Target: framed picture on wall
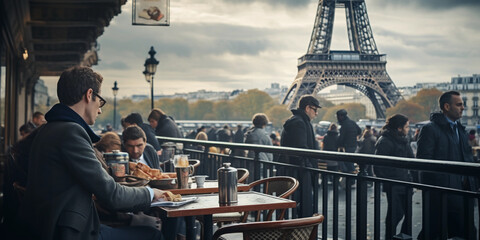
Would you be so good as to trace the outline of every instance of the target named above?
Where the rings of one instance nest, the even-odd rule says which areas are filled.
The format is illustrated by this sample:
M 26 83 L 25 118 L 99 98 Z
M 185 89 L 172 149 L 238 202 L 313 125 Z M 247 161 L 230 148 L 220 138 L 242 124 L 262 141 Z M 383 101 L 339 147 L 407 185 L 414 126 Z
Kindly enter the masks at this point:
M 169 26 L 170 24 L 170 0 L 133 0 L 132 7 L 132 25 L 146 25 Z

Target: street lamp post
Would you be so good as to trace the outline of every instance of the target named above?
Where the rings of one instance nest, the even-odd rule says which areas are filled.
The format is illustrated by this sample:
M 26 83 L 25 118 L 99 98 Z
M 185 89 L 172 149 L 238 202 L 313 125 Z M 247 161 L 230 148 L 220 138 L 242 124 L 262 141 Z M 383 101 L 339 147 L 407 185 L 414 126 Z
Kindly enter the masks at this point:
M 119 88 L 117 86 L 117 81 L 114 82 L 114 87 L 112 89 L 114 97 L 114 105 L 113 122 L 113 129 L 117 129 L 116 122 L 116 98 Z
M 148 53 L 150 56 L 150 58 L 146 59 L 144 66 L 145 66 L 145 71 L 144 69 L 143 73 L 145 76 L 146 81 L 150 83 L 151 87 L 151 107 L 153 110 L 154 106 L 154 75 L 156 71 L 157 65 L 160 63 L 153 57 L 156 53 L 152 45 Z

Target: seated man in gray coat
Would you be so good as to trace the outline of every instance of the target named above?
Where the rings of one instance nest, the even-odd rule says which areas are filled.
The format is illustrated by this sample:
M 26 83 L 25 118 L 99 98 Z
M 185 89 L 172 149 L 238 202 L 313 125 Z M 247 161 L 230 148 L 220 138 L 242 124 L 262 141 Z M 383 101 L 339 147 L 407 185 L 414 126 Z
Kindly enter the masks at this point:
M 101 225 L 95 206 L 93 196 L 105 206 L 109 206 L 113 210 L 136 211 L 144 211 L 150 209 L 151 202 L 165 197 L 165 192 L 147 187 L 127 187 L 119 184 L 102 168 L 101 163 L 97 160 L 92 144 L 100 139 L 89 126 L 94 124 L 97 117 L 102 112 L 101 108 L 106 102 L 101 96 L 101 90 L 102 76 L 87 67 L 75 67 L 63 72 L 57 84 L 57 94 L 60 103 L 53 106 L 45 116 L 47 122 L 37 133 L 30 149 L 28 176 L 26 191 L 20 208 L 19 219 L 23 224 L 24 233 L 30 234 L 30 239 L 82 239 L 87 240 L 110 239 L 161 239 L 162 235 L 157 229 L 141 227 L 131 227 L 119 229 Z
M 140 162 L 147 165 L 151 168 L 156 169 L 160 169 L 160 165 L 158 156 L 156 151 L 151 145 L 146 142 L 146 136 L 144 131 L 139 127 L 135 125 L 131 125 L 124 130 L 122 134 L 123 143 L 124 149 L 128 152 L 130 161 L 136 162 Z

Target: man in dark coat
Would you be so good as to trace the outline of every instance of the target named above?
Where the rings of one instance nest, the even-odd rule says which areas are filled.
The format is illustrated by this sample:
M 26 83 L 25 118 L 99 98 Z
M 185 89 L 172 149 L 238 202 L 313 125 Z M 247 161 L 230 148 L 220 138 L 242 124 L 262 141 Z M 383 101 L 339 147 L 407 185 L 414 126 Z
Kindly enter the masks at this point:
M 473 162 L 473 157 L 472 150 L 468 143 L 468 137 L 464 126 L 458 120 L 462 117 L 462 113 L 464 109 L 463 101 L 459 93 L 455 91 L 450 91 L 442 94 L 439 100 L 439 104 L 442 111 L 441 113 L 431 113 L 430 122 L 421 129 L 418 141 L 417 158 L 426 159 L 442 160 L 464 162 Z M 474 230 L 473 211 L 470 216 L 471 218 L 466 223 L 464 210 L 466 206 L 462 197 L 457 195 L 447 194 L 447 214 L 448 238 L 459 237 L 465 239 L 475 239 L 475 236 L 467 236 L 466 228 L 469 223 Z M 453 174 L 443 174 L 431 172 L 422 172 L 421 177 L 422 183 L 441 186 L 450 188 L 477 191 L 478 187 L 473 176 L 465 176 Z M 430 224 L 429 239 L 444 239 L 440 236 L 442 224 L 441 211 L 442 213 L 441 198 L 440 192 L 430 192 L 430 201 L 424 203 L 430 214 Z M 418 238 L 426 239 L 422 234 L 424 232 L 424 228 Z
M 234 135 L 233 138 L 233 142 L 236 143 L 244 143 L 245 139 L 245 133 L 242 125 L 240 124 L 237 125 L 237 130 Z M 234 151 L 234 155 L 237 156 L 243 156 L 245 155 L 245 151 L 242 149 L 235 149 Z
M 158 140 L 156 138 L 155 132 L 153 128 L 148 124 L 144 123 L 142 118 L 140 114 L 138 113 L 130 113 L 124 120 L 125 123 L 127 127 L 132 125 L 136 125 L 140 127 L 146 135 L 146 139 L 147 143 L 151 145 L 157 151 L 161 150 L 161 147 Z
M 174 120 L 173 117 L 169 116 L 159 108 L 153 108 L 148 117 L 148 120 L 151 126 L 155 131 L 155 135 L 159 136 L 178 138 L 183 138 L 183 135 Z
M 124 147 L 128 153 L 130 161 L 136 162 L 140 162 L 147 165 L 151 168 L 156 169 L 160 169 L 159 158 L 156 151 L 151 145 L 146 142 L 146 138 L 145 134 L 141 128 L 135 125 L 133 125 L 128 127 L 123 131 L 122 135 L 123 143 Z
M 57 93 L 60 103 L 54 106 L 45 116 L 48 122 L 38 132 L 32 144 L 29 162 L 27 186 L 25 195 L 21 205 L 19 219 L 25 224 L 24 231 L 32 235 L 31 239 L 84 239 L 88 240 L 107 239 L 161 239 L 161 233 L 153 228 L 132 228 L 116 229 L 100 224 L 98 216 L 92 196 L 113 210 L 139 211 L 148 210 L 152 201 L 164 197 L 164 192 L 146 187 L 126 187 L 115 182 L 102 167 L 96 157 L 91 142 L 97 142 L 99 138 L 88 125 L 93 125 L 105 101 L 100 95 L 100 90 L 103 77 L 86 67 L 76 67 L 63 72 L 57 84 Z
M 225 124 L 222 129 L 217 132 L 217 141 L 228 142 L 232 142 L 232 132 L 228 124 Z
M 310 95 L 304 95 L 299 101 L 298 109 L 292 110 L 293 116 L 291 117 L 284 123 L 281 138 L 281 146 L 309 149 L 319 149 L 318 143 L 316 140 L 312 125 L 310 121 L 314 119 L 317 115 L 320 107 L 319 102 L 316 98 Z M 315 179 L 310 171 L 304 171 L 298 176 L 300 183 L 299 191 L 301 195 L 302 201 L 299 205 L 298 210 L 299 217 L 306 217 L 311 216 L 316 211 L 313 207 L 313 188 Z M 318 161 L 315 159 L 292 157 L 285 157 L 280 161 L 305 167 L 318 168 Z M 289 174 L 285 172 L 284 174 Z
M 344 152 L 353 153 L 356 151 L 357 145 L 357 138 L 361 133 L 361 128 L 357 125 L 355 121 L 351 120 L 347 115 L 347 111 L 345 109 L 341 109 L 336 112 L 337 120 L 341 126 L 337 143 L 338 143 L 338 148 L 342 148 L 346 151 Z M 355 168 L 353 163 L 345 162 L 339 162 L 339 167 L 341 171 L 351 173 L 355 172 Z
M 207 133 L 208 139 L 210 141 L 217 141 L 217 135 L 216 137 L 217 131 L 217 130 L 215 126 L 213 125 L 211 126 L 210 127 L 210 128 Z

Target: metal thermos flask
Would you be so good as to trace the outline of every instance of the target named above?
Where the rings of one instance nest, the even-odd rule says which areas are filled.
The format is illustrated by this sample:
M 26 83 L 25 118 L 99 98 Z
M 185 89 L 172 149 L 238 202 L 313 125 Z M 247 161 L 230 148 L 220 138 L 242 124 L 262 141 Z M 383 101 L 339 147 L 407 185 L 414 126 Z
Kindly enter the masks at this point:
M 219 168 L 217 172 L 218 176 L 219 199 L 220 205 L 229 205 L 238 203 L 237 192 L 237 169 L 230 166 L 232 163 L 223 163 L 223 167 Z
M 103 155 L 106 162 L 109 167 L 113 166 L 111 165 L 114 164 L 120 164 L 124 165 L 124 174 L 129 174 L 129 156 L 127 152 L 121 152 L 118 150 L 114 150 L 110 153 L 104 153 Z

